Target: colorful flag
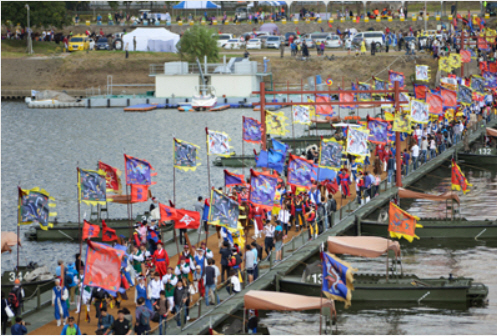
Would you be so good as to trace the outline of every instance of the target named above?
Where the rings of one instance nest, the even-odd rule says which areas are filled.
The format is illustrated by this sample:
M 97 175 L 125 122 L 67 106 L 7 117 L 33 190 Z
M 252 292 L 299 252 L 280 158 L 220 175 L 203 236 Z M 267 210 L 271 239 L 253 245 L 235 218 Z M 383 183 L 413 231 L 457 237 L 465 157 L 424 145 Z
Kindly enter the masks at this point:
M 106 191 L 109 192 L 114 192 L 119 195 L 122 194 L 121 180 L 120 179 L 121 171 L 118 169 L 111 166 L 100 161 L 98 163 L 98 169 L 104 171 L 106 175 L 105 177 L 106 181 Z
M 360 92 L 357 94 L 359 102 L 360 101 L 370 101 L 372 100 L 372 96 L 371 93 L 362 93 Z M 358 82 L 358 91 L 370 91 L 371 89 L 371 85 L 367 83 L 362 82 Z
M 471 105 L 472 101 L 473 94 L 473 90 L 469 87 L 461 84 L 459 87 L 457 98 L 459 102 L 463 105 Z
M 484 94 L 485 92 L 485 81 L 483 77 L 476 75 L 472 75 L 471 77 L 470 86 L 472 90 L 477 92 L 481 94 Z
M 387 81 L 382 80 L 376 77 L 373 77 L 374 86 L 374 90 L 388 90 L 389 82 Z M 375 93 L 372 95 L 377 96 L 383 96 L 387 94 L 385 93 Z
M 450 73 L 452 71 L 452 67 L 449 61 L 448 57 L 444 56 L 443 57 L 439 57 L 439 69 L 442 71 Z
M 288 166 L 287 183 L 292 186 L 310 189 L 313 180 L 317 180 L 317 174 L 316 167 L 313 162 L 294 155 L 290 154 L 290 158 Z
M 287 117 L 285 116 L 283 111 L 278 112 L 274 112 L 266 111 L 266 133 L 269 134 L 284 136 L 288 132 L 290 132 L 286 129 L 287 127 Z
M 151 173 L 154 169 L 148 161 L 140 159 L 124 154 L 125 162 L 126 184 L 129 185 L 133 184 L 138 185 L 152 185 L 156 183 L 151 181 L 151 177 L 157 175 L 157 173 Z
M 387 121 L 383 120 L 380 118 L 372 118 L 367 115 L 367 127 L 370 132 L 369 137 L 369 142 L 376 144 L 386 144 L 388 140 L 387 130 L 389 125 Z
M 78 169 L 78 180 L 79 198 L 79 202 L 83 202 L 88 205 L 105 205 L 107 200 L 106 199 L 106 173 L 102 170 L 95 171 L 89 170 Z
M 86 257 L 85 270 L 85 274 L 83 284 L 86 286 L 95 287 L 99 287 L 105 290 L 118 291 L 121 284 L 121 275 L 120 271 L 122 258 L 124 257 L 124 252 L 104 244 L 88 241 L 88 245 Z
M 421 81 L 429 81 L 430 79 L 430 67 L 426 65 L 416 65 L 415 73 L 416 79 L 416 80 Z
M 497 73 L 493 73 L 489 71 L 483 72 L 482 77 L 483 77 L 485 81 L 485 86 L 487 89 L 496 88 L 497 86 Z
M 100 228 L 99 226 L 86 221 L 85 219 L 84 221 L 82 239 L 83 240 L 85 240 L 93 238 L 98 237 L 98 236 L 100 232 Z
M 457 93 L 454 91 L 446 89 L 441 89 L 441 96 L 443 101 L 443 105 L 444 109 L 447 108 L 456 108 L 457 104 Z
M 346 153 L 353 155 L 364 156 L 368 156 L 369 154 L 368 142 L 369 132 L 367 129 L 361 128 L 356 128 L 348 127 L 347 132 L 347 142 Z
M 244 185 L 245 183 L 245 179 L 244 175 L 240 174 L 236 174 L 232 173 L 227 170 L 224 170 L 225 187 L 228 187 L 236 185 Z
M 148 199 L 148 185 L 137 185 L 131 184 L 131 198 L 130 202 L 133 203 L 146 202 Z
M 230 149 L 230 138 L 226 133 L 222 132 L 208 130 L 207 139 L 207 147 L 208 155 L 216 155 L 226 157 L 232 156 Z
M 197 229 L 200 225 L 201 214 L 199 212 L 195 211 L 190 211 L 182 209 L 181 210 L 177 209 L 176 212 L 176 218 L 174 226 L 175 229 Z
M 277 185 L 277 178 L 269 176 L 251 170 L 251 181 L 250 202 L 253 205 L 261 207 L 262 209 L 271 211 L 274 203 L 273 201 Z
M 201 148 L 194 144 L 181 140 L 174 138 L 173 164 L 175 168 L 185 171 L 195 171 L 197 166 L 200 166 L 200 160 L 197 154 L 197 150 Z
M 395 115 L 392 126 L 392 131 L 395 132 L 399 132 L 411 134 L 412 133 L 411 124 L 411 118 L 409 114 L 406 114 L 398 112 Z
M 461 67 L 462 61 L 461 55 L 456 53 L 451 53 L 446 57 L 448 58 L 448 62 L 453 70 Z
M 427 92 L 426 95 L 426 103 L 428 104 L 430 113 L 438 115 L 442 115 L 443 113 L 443 100 L 441 96 L 437 94 L 435 94 L 431 92 Z
M 412 242 L 414 238 L 419 239 L 419 238 L 415 233 L 415 228 L 421 228 L 423 227 L 415 222 L 420 219 L 415 216 L 411 215 L 405 211 L 401 209 L 396 205 L 390 201 L 389 214 L 389 225 L 388 229 L 390 237 L 399 239 L 404 238 L 410 242 Z
M 310 125 L 311 123 L 311 115 L 310 106 L 296 105 L 295 104 L 292 108 L 293 117 L 293 121 L 295 124 L 299 124 Z
M 451 77 L 447 76 L 449 77 L 442 77 L 440 80 L 440 84 L 442 88 L 445 88 L 453 91 L 457 91 L 458 85 L 458 81 L 456 77 Z
M 176 220 L 177 218 L 177 216 L 176 209 L 172 207 L 167 206 L 163 204 L 159 203 L 160 217 L 161 222 Z
M 260 153 L 255 157 L 256 163 L 256 167 L 268 168 L 273 169 L 277 171 L 281 174 L 284 168 L 286 157 L 282 152 L 272 149 L 267 150 L 269 151 L 261 150 Z
M 469 51 L 465 50 L 461 50 L 460 52 L 461 58 L 462 63 L 470 63 L 471 61 L 471 53 Z
M 452 177 L 451 175 L 452 190 L 458 190 L 458 191 L 462 190 L 464 194 L 468 192 L 469 191 L 468 186 L 472 186 L 472 184 L 469 184 L 465 176 L 460 168 L 457 164 L 453 158 L 452 160 Z
M 30 190 L 26 190 L 18 188 L 19 197 L 18 202 L 18 208 L 20 221 L 17 225 L 28 225 L 34 222 L 38 222 L 43 230 L 46 230 L 53 227 L 53 223 L 49 222 L 49 217 L 57 216 L 57 212 L 50 212 L 50 207 L 55 207 L 55 204 L 50 201 L 55 201 L 46 190 L 37 187 Z
M 246 142 L 252 143 L 256 143 L 257 144 L 261 142 L 262 138 L 261 122 L 255 119 L 243 116 L 243 140 Z
M 232 229 L 238 229 L 239 208 L 239 204 L 234 200 L 223 194 L 217 190 L 211 190 L 210 206 L 208 218 L 208 223 L 212 225 L 221 226 Z
M 429 119 L 429 105 L 426 103 L 422 101 L 413 99 L 412 101 L 411 99 L 411 112 L 410 119 L 415 122 L 417 123 L 424 124 L 428 123 Z
M 315 114 L 327 117 L 332 117 L 336 115 L 336 114 L 333 109 L 333 105 L 315 105 Z M 331 98 L 327 95 L 316 95 L 316 102 L 331 102 Z
M 349 104 L 355 101 L 355 95 L 354 93 L 346 92 L 341 92 L 339 95 L 339 100 L 341 104 L 340 107 L 345 108 L 354 108 L 357 106 L 353 104 Z
M 488 67 L 488 71 L 493 73 L 497 73 L 497 61 L 493 61 L 495 62 L 490 62 Z
M 426 85 L 422 85 L 414 84 L 414 92 L 416 99 L 423 100 L 427 99 L 426 98 L 426 94 L 430 91 L 428 86 Z
M 341 162 L 342 154 L 344 150 L 343 146 L 339 143 L 333 138 L 331 139 L 322 139 L 320 144 L 319 163 L 319 168 L 329 168 L 335 170 L 339 170 L 341 167 Z
M 391 70 L 388 71 L 389 75 L 390 87 L 393 88 L 394 88 L 394 84 L 395 82 L 399 82 L 399 88 L 402 89 L 405 87 L 405 77 L 403 73 L 402 72 L 398 72 Z
M 352 290 L 354 290 L 353 281 L 354 283 L 353 273 L 358 271 L 357 269 L 351 268 L 350 264 L 341 260 L 334 255 L 329 253 L 321 253 L 322 265 L 322 292 L 330 299 L 341 301 L 345 302 L 345 308 L 348 308 L 351 304 L 352 294 Z
M 117 241 L 118 239 L 117 235 L 115 230 L 107 226 L 105 221 L 106 220 L 102 219 L 102 241 L 104 242 Z

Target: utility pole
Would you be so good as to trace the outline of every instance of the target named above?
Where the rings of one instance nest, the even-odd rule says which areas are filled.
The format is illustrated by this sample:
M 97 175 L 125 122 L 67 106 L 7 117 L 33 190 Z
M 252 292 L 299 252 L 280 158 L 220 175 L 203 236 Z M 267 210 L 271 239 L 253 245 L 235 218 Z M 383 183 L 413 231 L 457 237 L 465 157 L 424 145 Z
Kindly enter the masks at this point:
M 31 35 L 30 20 L 30 8 L 28 4 L 26 4 L 25 7 L 27 10 L 27 25 L 26 29 L 27 35 L 27 50 L 28 54 L 33 54 L 32 43 Z

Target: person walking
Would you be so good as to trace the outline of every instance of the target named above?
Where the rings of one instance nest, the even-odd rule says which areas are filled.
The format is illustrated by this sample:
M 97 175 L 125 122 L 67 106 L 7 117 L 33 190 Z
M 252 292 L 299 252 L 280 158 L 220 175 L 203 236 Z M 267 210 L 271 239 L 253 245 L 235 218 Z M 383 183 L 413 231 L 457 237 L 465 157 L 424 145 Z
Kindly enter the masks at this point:
M 366 53 L 366 45 L 364 39 L 361 42 L 361 55 L 365 55 Z
M 137 41 L 136 40 L 136 36 L 134 36 L 133 39 L 133 51 L 136 51 L 136 47 Z
M 415 144 L 411 147 L 412 160 L 413 166 L 413 171 L 417 169 L 417 165 L 420 151 L 420 149 L 417 143 L 413 143 Z
M 9 299 L 8 301 L 11 309 L 15 316 L 21 316 L 22 312 L 23 302 L 25 295 L 24 289 L 22 288 L 21 283 L 19 279 L 15 279 L 14 284 L 14 286 L 9 294 Z
M 166 297 L 166 293 L 163 289 L 160 293 L 160 297 L 158 301 L 155 302 L 155 307 L 158 312 L 159 316 L 159 335 L 165 335 L 167 327 L 166 322 L 167 322 L 167 318 L 171 311 L 172 306 L 171 306 L 169 301 Z
M 282 225 L 277 225 L 274 232 L 275 251 L 276 253 L 275 262 L 280 262 L 282 257 L 281 248 L 282 250 L 283 236 L 283 230 L 281 226 Z
M 154 314 L 154 312 L 145 305 L 145 301 L 142 297 L 137 300 L 137 307 L 135 313 L 135 317 L 136 321 L 135 326 L 135 330 L 136 334 L 141 335 L 146 333 L 151 330 L 150 325 L 150 321 Z
M 68 307 L 66 301 L 69 297 L 68 291 L 66 287 L 60 285 L 61 281 L 58 279 L 55 280 L 55 285 L 52 290 L 52 305 L 54 308 L 54 315 L 57 322 L 57 326 L 61 326 L 61 318 L 64 318 L 64 326 L 66 323 L 67 319 L 69 316 Z
M 209 258 L 207 267 L 205 269 L 205 277 L 206 281 L 205 290 L 206 291 L 205 296 L 206 306 L 210 305 L 210 293 L 212 290 L 212 294 L 215 298 L 218 305 L 220 302 L 220 300 L 216 290 L 216 271 L 214 267 L 213 266 L 213 260 Z
M 182 281 L 178 281 L 175 291 L 174 295 L 175 313 L 176 322 L 178 327 L 181 327 L 182 321 L 184 325 L 190 319 L 188 315 L 189 315 L 189 309 L 190 299 L 188 290 L 183 285 Z M 182 315 L 184 316 L 183 321 L 179 320 L 182 314 L 181 311 L 184 307 L 185 313 Z
M 267 257 L 268 258 L 271 251 L 273 247 L 274 228 L 269 220 L 268 220 L 265 227 L 264 228 L 265 241 L 264 242 L 265 246 L 265 250 Z
M 106 334 L 107 332 L 112 326 L 114 322 L 114 317 L 107 312 L 107 308 L 102 308 L 101 310 L 101 314 L 98 320 L 97 327 L 98 327 L 98 331 L 102 334 Z
M 125 314 L 123 310 L 119 310 L 118 313 L 118 318 L 114 320 L 113 324 L 112 324 L 111 328 L 108 329 L 104 335 L 108 335 L 111 333 L 114 335 L 131 335 L 132 331 L 131 323 L 126 317 L 125 319 Z
M 70 316 L 68 319 L 68 324 L 64 326 L 64 327 L 62 330 L 61 335 L 82 335 L 81 331 L 78 325 L 74 323 L 75 320 L 73 316 Z
M 231 251 L 230 249 L 229 242 L 227 241 L 223 241 L 223 245 L 219 252 L 221 256 L 221 282 L 225 282 L 225 273 L 226 275 L 226 280 L 229 276 L 230 270 L 230 267 L 228 266 L 231 255 Z

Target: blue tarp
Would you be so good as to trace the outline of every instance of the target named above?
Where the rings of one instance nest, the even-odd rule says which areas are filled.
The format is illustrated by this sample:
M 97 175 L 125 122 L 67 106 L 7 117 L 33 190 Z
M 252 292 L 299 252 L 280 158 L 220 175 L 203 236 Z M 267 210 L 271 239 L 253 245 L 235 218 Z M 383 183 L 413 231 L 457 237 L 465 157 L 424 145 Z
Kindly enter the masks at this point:
M 258 4 L 260 6 L 272 6 L 274 7 L 283 6 L 287 5 L 286 2 L 287 1 L 259 1 Z
M 183 1 L 178 4 L 174 6 L 173 5 L 173 9 L 215 9 L 220 8 L 222 7 L 218 5 L 211 1 Z

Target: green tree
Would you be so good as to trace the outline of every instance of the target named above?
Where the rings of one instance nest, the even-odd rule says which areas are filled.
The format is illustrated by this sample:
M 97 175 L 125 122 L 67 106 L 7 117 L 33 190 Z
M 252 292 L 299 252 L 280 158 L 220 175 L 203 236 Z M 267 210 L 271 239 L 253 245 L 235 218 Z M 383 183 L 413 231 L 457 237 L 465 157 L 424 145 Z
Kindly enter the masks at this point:
M 119 2 L 117 1 L 107 1 L 108 4 L 110 8 L 114 11 L 118 9 L 119 7 Z
M 197 57 L 200 59 L 207 55 L 207 60 L 211 62 L 219 60 L 219 49 L 216 38 L 217 34 L 214 30 L 207 29 L 200 26 L 193 26 L 186 31 L 181 38 L 177 46 L 181 56 L 190 61 L 194 61 Z
M 32 27 L 49 27 L 53 26 L 60 28 L 71 23 L 71 19 L 66 10 L 65 3 L 57 1 L 30 1 L 28 2 L 30 9 L 30 23 Z M 26 27 L 27 23 L 27 9 L 25 8 L 26 2 L 20 1 L 1 1 L 1 20 L 2 24 L 6 24 L 7 21 L 11 21 L 15 25 L 20 24 L 22 27 Z

